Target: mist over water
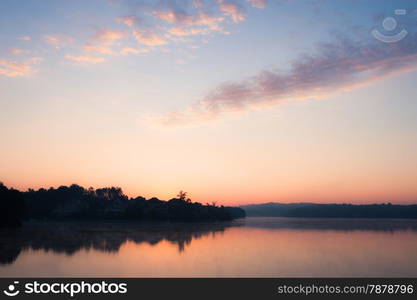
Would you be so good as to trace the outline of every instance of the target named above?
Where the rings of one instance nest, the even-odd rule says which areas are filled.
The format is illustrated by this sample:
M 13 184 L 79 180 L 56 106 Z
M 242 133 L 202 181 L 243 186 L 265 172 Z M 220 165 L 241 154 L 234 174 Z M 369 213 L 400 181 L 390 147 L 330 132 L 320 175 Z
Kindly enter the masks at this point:
M 417 221 L 404 219 L 397 220 L 379 219 L 319 219 L 297 218 L 259 218 L 252 217 L 230 222 L 206 223 L 158 223 L 150 224 L 113 222 L 98 224 L 90 222 L 72 223 L 26 223 L 21 229 L 0 229 L 0 277 L 20 276 L 73 277 L 81 276 L 104 277 L 413 277 L 417 276 Z

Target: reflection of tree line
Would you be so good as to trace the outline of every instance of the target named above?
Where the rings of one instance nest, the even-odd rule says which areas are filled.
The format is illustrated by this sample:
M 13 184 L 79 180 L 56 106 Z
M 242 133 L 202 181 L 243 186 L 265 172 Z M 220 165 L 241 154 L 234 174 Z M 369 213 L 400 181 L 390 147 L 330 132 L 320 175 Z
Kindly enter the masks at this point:
M 282 230 L 311 231 L 339 231 L 343 232 L 364 231 L 382 232 L 391 233 L 402 231 L 417 231 L 417 220 L 413 219 L 360 219 L 338 218 L 300 218 L 278 217 L 250 217 L 241 221 L 246 227 Z
M 6 264 L 13 263 L 17 258 L 22 250 L 38 250 L 49 251 L 71 255 L 81 250 L 95 250 L 104 252 L 117 253 L 122 245 L 129 241 L 136 243 L 146 243 L 151 245 L 155 245 L 164 240 L 176 244 L 180 252 L 184 251 L 186 246 L 190 244 L 193 239 L 198 239 L 208 235 L 222 234 L 227 228 L 233 225 L 231 222 L 222 222 L 220 223 L 162 223 L 148 224 L 116 223 L 104 223 L 100 224 L 92 223 L 51 223 L 45 224 L 39 223 L 29 224 L 18 229 L 6 229 L 0 230 L 0 264 Z
M 249 218 L 231 222 L 181 223 L 171 223 L 167 222 L 147 223 L 126 222 L 122 223 L 106 222 L 99 223 L 93 222 L 30 222 L 19 228 L 5 229 L 0 229 L 0 264 L 9 264 L 14 262 L 23 250 L 34 250 L 49 251 L 71 255 L 81 250 L 94 250 L 111 253 L 116 253 L 124 243 L 131 241 L 138 244 L 143 243 L 155 245 L 164 240 L 176 244 L 180 252 L 185 251 L 187 245 L 191 244 L 194 239 L 198 239 L 205 236 L 221 234 L 229 228 L 236 226 L 243 226 L 249 228 L 262 228 L 270 230 L 319 231 L 337 231 L 341 232 L 368 231 L 392 233 L 409 230 L 417 232 L 417 222 L 413 220 L 404 220 L 357 219 L 353 220 L 341 219 L 317 219 L 289 218 Z

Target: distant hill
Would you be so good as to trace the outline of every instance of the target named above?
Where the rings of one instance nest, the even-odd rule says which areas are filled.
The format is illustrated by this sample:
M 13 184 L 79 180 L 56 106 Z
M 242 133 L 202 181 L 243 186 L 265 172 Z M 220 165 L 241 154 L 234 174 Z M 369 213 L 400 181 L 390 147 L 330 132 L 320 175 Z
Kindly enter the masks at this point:
M 305 203 L 291 203 L 287 204 L 277 203 L 266 203 L 262 204 L 246 205 L 240 207 L 246 211 L 247 216 L 257 216 L 270 217 L 274 216 L 283 217 L 298 217 L 321 218 L 408 218 L 417 219 L 417 205 L 394 205 L 390 203 L 384 204 L 357 205 L 351 204 L 327 204 Z

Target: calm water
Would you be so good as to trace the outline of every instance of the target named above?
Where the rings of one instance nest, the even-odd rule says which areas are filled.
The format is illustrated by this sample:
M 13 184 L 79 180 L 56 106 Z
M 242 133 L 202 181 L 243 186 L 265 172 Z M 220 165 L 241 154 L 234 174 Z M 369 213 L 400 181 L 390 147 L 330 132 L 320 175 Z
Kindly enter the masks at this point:
M 89 223 L 57 223 L 47 226 L 40 223 L 28 224 L 17 230 L 0 230 L 0 277 L 48 276 L 97 277 L 353 277 L 417 277 L 417 220 L 368 220 L 269 218 L 248 218 L 228 223 L 204 224 L 155 224 L 149 225 L 126 223 L 93 224 Z

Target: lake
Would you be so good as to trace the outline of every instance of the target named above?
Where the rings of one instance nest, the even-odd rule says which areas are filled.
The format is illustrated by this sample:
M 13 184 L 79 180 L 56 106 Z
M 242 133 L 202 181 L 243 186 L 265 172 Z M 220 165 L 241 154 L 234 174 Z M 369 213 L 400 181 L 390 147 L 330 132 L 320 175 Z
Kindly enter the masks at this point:
M 0 229 L 0 277 L 273 277 L 417 277 L 417 220 L 352 219 L 260 218 L 251 217 L 224 223 L 157 223 L 149 224 L 116 222 L 99 224 L 90 222 L 64 223 L 28 223 L 18 229 Z

